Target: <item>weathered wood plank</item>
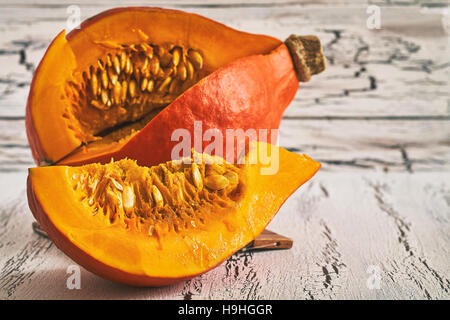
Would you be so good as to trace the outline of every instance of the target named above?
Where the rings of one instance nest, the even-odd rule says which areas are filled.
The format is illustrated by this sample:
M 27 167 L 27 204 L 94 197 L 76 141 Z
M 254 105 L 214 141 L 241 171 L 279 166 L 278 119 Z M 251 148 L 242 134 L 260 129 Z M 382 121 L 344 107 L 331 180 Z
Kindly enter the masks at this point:
M 426 121 L 406 120 L 401 121 L 383 120 L 349 120 L 293 119 L 286 118 L 282 122 L 280 128 L 280 146 L 297 153 L 305 153 L 323 163 L 323 170 L 339 171 L 343 169 L 362 169 L 382 171 L 447 171 L 450 167 L 450 131 L 449 120 L 430 120 Z M 0 120 L 0 127 L 4 130 L 0 130 L 0 170 L 23 170 L 34 165 L 26 138 L 24 126 L 24 120 Z
M 239 29 L 251 32 L 269 34 L 284 40 L 290 33 L 316 34 L 322 39 L 328 62 L 328 69 L 309 83 L 304 84 L 285 115 L 294 116 L 450 116 L 448 93 L 450 73 L 449 49 L 442 11 L 425 11 L 415 7 L 390 7 L 382 9 L 382 30 L 369 30 L 366 26 L 367 13 L 364 5 L 351 7 L 339 6 L 332 8 L 291 5 L 277 6 L 269 10 L 265 8 L 209 7 L 188 10 L 205 15 Z M 67 16 L 64 6 L 57 8 L 40 7 L 27 10 L 19 7 L 9 6 L 0 12 L 0 25 L 5 31 L 0 43 L 0 101 L 0 116 L 18 116 L 23 114 L 32 74 L 51 40 L 59 30 L 64 29 Z M 82 19 L 106 9 L 101 6 L 87 5 L 81 7 Z M 34 28 L 28 28 L 31 22 Z
M 340 170 L 344 167 L 381 170 L 405 170 L 409 172 L 424 170 L 448 170 L 450 157 L 450 150 L 449 146 L 450 132 L 449 121 L 399 121 L 379 120 L 375 121 L 355 120 L 313 120 L 309 121 L 303 120 L 283 120 L 280 129 L 280 145 L 292 151 L 308 154 L 324 164 L 324 170 Z
M 432 7 L 449 5 L 446 1 L 422 0 L 401 0 L 395 1 L 373 0 L 319 0 L 315 1 L 305 0 L 248 0 L 244 2 L 241 0 L 216 0 L 206 2 L 202 0 L 172 0 L 168 1 L 152 1 L 152 5 L 157 6 L 210 7 L 245 7 L 249 6 L 254 7 L 263 6 L 261 7 L 302 5 L 303 6 L 349 6 L 373 4 L 384 6 L 415 6 Z M 1 0 L 0 5 L 7 6 L 15 6 L 33 7 L 66 6 L 57 0 L 35 1 L 37 0 Z M 88 6 L 124 6 L 123 1 L 119 0 L 97 0 L 95 1 L 79 1 L 79 3 Z M 126 6 L 138 6 L 142 5 L 142 1 L 131 0 L 127 2 Z
M 7 181 L 7 185 L 1 184 L 0 265 L 0 298 L 50 299 L 65 299 L 125 298 L 156 299 L 287 299 L 363 298 L 368 299 L 450 299 L 450 203 L 448 198 L 450 175 L 446 173 L 416 173 L 412 175 L 405 173 L 335 173 L 322 171 L 289 199 L 269 227 L 275 231 L 291 237 L 294 241 L 293 249 L 269 252 L 240 252 L 215 269 L 190 281 L 159 289 L 138 289 L 111 283 L 81 269 L 81 290 L 70 290 L 66 288 L 67 268 L 74 263 L 67 258 L 49 241 L 33 233 L 31 227 L 32 217 L 25 202 L 25 173 L 2 174 L 2 181 Z M 380 271 L 380 289 L 370 286 L 371 269 Z

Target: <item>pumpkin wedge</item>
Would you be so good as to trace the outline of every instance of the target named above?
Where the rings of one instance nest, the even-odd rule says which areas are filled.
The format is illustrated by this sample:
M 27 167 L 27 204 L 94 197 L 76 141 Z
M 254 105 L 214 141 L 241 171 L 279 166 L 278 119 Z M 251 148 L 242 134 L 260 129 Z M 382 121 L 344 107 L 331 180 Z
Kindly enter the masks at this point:
M 90 164 L 78 167 L 64 166 L 50 166 L 29 169 L 27 194 L 29 205 L 34 216 L 57 246 L 76 262 L 88 270 L 108 279 L 136 286 L 161 286 L 188 279 L 208 271 L 253 240 L 261 233 L 288 197 L 300 186 L 312 177 L 320 167 L 319 163 L 304 155 L 299 155 L 268 144 L 252 142 L 243 164 L 231 164 L 218 157 L 193 152 L 191 158 L 171 161 L 152 167 L 138 166 L 134 160 L 124 159 L 106 164 Z M 264 171 L 270 169 L 275 160 L 277 170 L 272 172 Z M 262 160 L 262 155 L 269 155 Z
M 202 120 L 204 129 L 277 129 L 284 111 L 297 92 L 299 79 L 306 82 L 311 75 L 323 71 L 325 64 L 319 39 L 312 37 L 290 37 L 286 43 L 271 37 L 240 32 L 198 15 L 174 10 L 135 7 L 108 10 L 82 23 L 80 28 L 65 35 L 64 30 L 53 40 L 35 73 L 31 86 L 26 111 L 26 129 L 33 157 L 37 165 L 58 164 L 76 165 L 95 162 L 107 163 L 110 159 L 134 158 L 141 165 L 149 166 L 169 160 L 170 151 L 176 142 L 170 140 L 175 127 L 192 131 L 194 120 Z M 155 153 L 155 143 L 160 144 Z

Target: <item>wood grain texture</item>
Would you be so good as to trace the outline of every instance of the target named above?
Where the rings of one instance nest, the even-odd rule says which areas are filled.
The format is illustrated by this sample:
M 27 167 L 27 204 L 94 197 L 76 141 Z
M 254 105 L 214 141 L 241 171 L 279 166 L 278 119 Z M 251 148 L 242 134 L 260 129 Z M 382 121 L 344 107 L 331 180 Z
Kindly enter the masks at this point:
M 67 290 L 68 267 L 74 264 L 48 240 L 33 233 L 31 226 L 33 219 L 26 202 L 25 182 L 28 168 L 34 165 L 24 130 L 24 109 L 32 75 L 52 38 L 65 26 L 67 4 L 60 1 L 0 1 L 0 299 L 280 299 L 450 299 L 450 54 L 448 4 L 444 1 L 335 1 L 215 0 L 207 3 L 196 0 L 156 1 L 155 5 L 180 9 L 198 13 L 245 31 L 268 34 L 283 39 L 293 33 L 319 35 L 329 64 L 327 70 L 301 87 L 295 99 L 286 112 L 280 127 L 280 145 L 294 152 L 305 153 L 322 162 L 323 167 L 316 176 L 289 199 L 269 226 L 271 230 L 293 239 L 293 247 L 287 250 L 257 252 L 239 252 L 212 271 L 186 282 L 163 288 L 136 289 L 104 280 L 81 268 L 81 290 Z M 124 2 L 95 0 L 80 3 L 82 19 Z M 366 28 L 367 4 L 381 5 L 382 29 L 370 30 Z M 380 289 L 370 286 L 374 270 L 380 273 Z M 132 0 L 127 5 L 143 4 Z
M 389 7 L 382 10 L 382 30 L 370 30 L 366 28 L 366 6 L 352 7 L 338 6 L 331 9 L 327 7 L 280 6 L 272 8 L 194 8 L 190 10 L 218 20 L 236 28 L 251 32 L 268 34 L 285 40 L 291 33 L 316 34 L 321 38 L 328 61 L 327 72 L 313 79 L 310 83 L 304 84 L 285 115 L 300 117 L 323 116 L 333 117 L 372 116 L 384 117 L 395 116 L 450 116 L 447 93 L 449 84 L 450 51 L 443 23 L 443 14 L 432 10 L 429 14 L 416 7 Z M 15 6 L 5 8 L 0 13 L 0 26 L 5 29 L 5 36 L 0 39 L 0 66 L 0 117 L 22 116 L 32 75 L 46 48 L 58 31 L 66 27 L 67 14 L 65 5 L 58 9 L 36 7 L 27 11 Z M 87 6 L 81 7 L 82 19 L 103 11 L 104 7 Z M 326 26 L 316 21 L 327 21 Z M 423 35 L 418 39 L 417 34 Z
M 2 204 L 0 242 L 0 297 L 8 299 L 20 298 L 31 299 L 57 298 L 62 299 L 83 298 L 202 299 L 338 299 L 358 298 L 371 299 L 383 298 L 406 299 L 450 299 L 450 252 L 448 244 L 450 240 L 450 173 L 416 173 L 409 175 L 402 173 L 351 173 L 321 172 L 288 200 L 268 228 L 294 239 L 293 249 L 261 252 L 239 252 L 215 269 L 195 279 L 168 287 L 155 289 L 138 289 L 120 285 L 102 279 L 81 269 L 81 290 L 70 290 L 66 288 L 67 268 L 73 263 L 48 240 L 33 233 L 31 229 L 32 216 L 25 203 L 24 173 L 2 174 L 10 181 L 9 194 L 1 197 Z M 373 265 L 380 269 L 381 289 L 368 289 L 367 284 L 369 277 L 368 268 Z
M 286 112 L 282 125 L 283 129 L 281 135 L 296 135 L 297 139 L 281 140 L 283 146 L 296 150 L 302 150 L 334 167 L 342 165 L 370 169 L 377 168 L 410 171 L 410 166 L 403 166 L 409 154 L 415 154 L 415 170 L 440 170 L 448 166 L 450 133 L 450 100 L 448 96 L 450 73 L 450 48 L 443 22 L 443 13 L 439 11 L 427 11 L 420 7 L 407 5 L 382 7 L 382 30 L 370 30 L 365 27 L 367 16 L 364 4 L 352 6 L 339 5 L 315 6 L 288 4 L 268 8 L 255 5 L 247 7 L 231 6 L 194 6 L 195 1 L 183 3 L 192 6 L 191 11 L 200 13 L 246 31 L 270 34 L 283 39 L 293 32 L 305 34 L 317 34 L 322 40 L 328 63 L 326 72 L 313 78 L 311 82 L 302 85 L 296 97 Z M 33 164 L 26 149 L 27 143 L 23 130 L 24 108 L 32 75 L 53 36 L 49 30 L 60 30 L 64 28 L 67 15 L 64 5 L 53 9 L 51 2 L 50 7 L 34 5 L 32 9 L 25 10 L 19 6 L 10 5 L 0 12 L 0 25 L 6 31 L 0 41 L 0 90 L 0 126 L 5 128 L 1 134 L 6 147 L 0 146 L 1 170 L 19 170 Z M 362 132 L 367 139 L 362 139 L 354 134 L 336 142 L 364 152 L 356 156 L 335 143 L 335 135 L 347 127 L 355 133 Z M 105 9 L 103 4 L 81 6 L 82 17 L 87 17 Z M 368 120 L 373 122 L 372 129 L 382 128 L 371 133 L 363 130 Z M 367 152 L 377 142 L 376 152 Z M 321 145 L 320 154 L 316 154 L 316 144 Z M 412 146 L 411 141 L 417 140 L 421 142 Z M 431 134 L 423 136 L 431 129 Z M 305 148 L 305 144 L 315 149 Z M 181 3 L 173 2 L 175 7 Z

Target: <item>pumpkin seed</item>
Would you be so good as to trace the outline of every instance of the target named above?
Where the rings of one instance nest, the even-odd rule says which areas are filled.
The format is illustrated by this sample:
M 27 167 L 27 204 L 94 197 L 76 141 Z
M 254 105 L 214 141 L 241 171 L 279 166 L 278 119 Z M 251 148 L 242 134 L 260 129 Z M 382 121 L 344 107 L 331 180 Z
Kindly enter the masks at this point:
M 181 56 L 181 49 L 178 47 L 173 50 L 172 60 L 172 64 L 175 66 L 177 66 L 179 64 Z
M 154 88 L 154 80 L 150 80 L 149 82 L 148 80 L 147 90 L 148 92 L 152 92 Z
M 122 194 L 123 200 L 123 205 L 126 212 L 130 212 L 134 207 L 135 201 L 135 195 L 132 187 L 130 186 L 125 186 L 125 187 L 123 190 L 123 196 Z
M 120 102 L 121 92 L 121 84 L 118 82 L 117 81 L 114 87 L 113 95 L 115 103 L 119 103 Z
M 171 77 L 166 77 L 168 78 L 165 78 L 158 88 L 159 93 L 160 92 L 163 92 L 168 86 L 170 83 L 172 79 Z
M 187 72 L 187 76 L 189 80 L 192 80 L 194 76 L 194 68 L 191 62 L 189 61 L 188 60 L 186 66 Z
M 92 104 L 90 105 L 96 108 L 96 109 L 103 110 L 104 108 L 99 102 L 95 100 L 91 100 L 90 104 Z
M 164 201 L 161 193 L 159 189 L 154 185 L 152 185 L 152 195 L 155 202 L 157 208 L 159 208 L 163 207 L 164 203 Z
M 112 63 L 111 56 L 109 53 L 106 58 L 106 64 L 108 67 L 112 67 Z
M 125 70 L 126 74 L 131 74 L 133 70 L 132 64 L 130 59 L 128 56 L 126 63 Z
M 157 57 L 155 57 L 151 60 L 150 64 L 150 68 L 151 72 L 153 75 L 157 75 L 159 73 L 160 65 L 159 61 Z
M 192 172 L 193 182 L 196 188 L 200 190 L 204 189 L 203 188 L 203 182 L 201 174 L 197 164 L 196 163 L 192 163 Z
M 215 163 L 211 163 L 206 165 L 206 175 L 214 175 L 212 174 L 220 175 L 224 175 L 226 171 L 226 169 L 222 166 L 219 165 Z
M 232 185 L 238 184 L 239 180 L 238 174 L 232 171 L 229 171 L 224 174 L 224 177 L 228 179 Z
M 121 70 L 119 58 L 116 54 L 113 59 L 114 68 L 117 75 L 119 75 Z
M 100 59 L 98 59 L 97 63 L 100 69 L 103 70 L 105 69 L 105 66 L 102 60 Z
M 184 195 L 182 189 L 180 185 L 177 186 L 179 187 L 175 189 L 176 195 L 176 196 L 178 203 L 182 203 L 184 199 Z
M 148 57 L 146 57 L 143 64 L 141 68 L 142 72 L 142 73 L 146 73 L 149 66 L 149 61 Z
M 229 185 L 229 180 L 223 176 L 221 175 L 210 175 L 205 178 L 205 186 L 212 190 L 221 190 L 225 188 Z
M 141 84 L 141 91 L 145 91 L 147 87 L 148 83 L 148 79 L 144 78 L 143 77 Z
M 123 186 L 113 178 L 110 179 L 115 188 L 119 190 L 119 191 L 123 191 Z
M 111 68 L 109 68 L 108 71 L 108 75 L 112 85 L 114 86 L 116 83 L 118 79 L 118 75 L 114 73 L 113 69 Z
M 153 48 L 147 44 L 145 43 L 141 43 L 140 46 L 143 52 L 144 51 L 147 55 L 147 56 L 151 54 L 152 56 L 153 54 Z
M 109 189 L 107 189 L 106 196 L 109 207 L 115 208 L 122 207 L 122 198 L 121 194 L 116 193 Z
M 200 53 L 194 50 L 189 50 L 189 53 L 188 53 L 190 61 L 191 61 L 195 69 L 198 70 L 202 69 L 203 65 L 203 59 Z
M 128 84 L 126 80 L 122 81 L 121 98 L 122 101 L 125 101 L 127 96 L 128 88 L 127 89 L 128 85 Z
M 131 80 L 129 84 L 129 89 L 130 97 L 133 98 L 136 96 L 136 84 L 135 80 Z
M 102 84 L 104 89 L 106 89 L 108 86 L 109 81 L 108 78 L 107 72 L 104 68 L 101 73 Z
M 120 57 L 120 69 L 123 70 L 124 70 L 126 64 L 127 58 L 127 56 L 125 52 L 126 51 L 122 51 Z
M 93 73 L 91 79 L 91 83 L 92 95 L 96 96 L 97 95 L 98 85 L 98 81 L 96 73 Z
M 173 94 L 174 93 L 178 90 L 178 83 L 176 79 L 174 79 L 171 83 L 169 89 L 169 93 Z
M 181 62 L 177 69 L 177 75 L 178 79 L 179 79 L 183 81 L 187 79 L 187 69 L 185 64 L 183 63 L 185 62 Z
M 105 106 L 106 105 L 109 99 L 108 94 L 108 92 L 106 90 L 102 90 L 101 96 L 102 102 Z
M 95 192 L 99 181 L 97 179 L 93 179 L 95 180 L 91 182 L 88 186 L 91 192 L 92 195 Z

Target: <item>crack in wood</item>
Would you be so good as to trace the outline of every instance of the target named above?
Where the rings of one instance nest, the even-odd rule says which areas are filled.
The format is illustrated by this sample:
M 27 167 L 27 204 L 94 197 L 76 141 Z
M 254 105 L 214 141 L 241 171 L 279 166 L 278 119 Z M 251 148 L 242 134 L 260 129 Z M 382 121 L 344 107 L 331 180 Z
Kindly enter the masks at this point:
M 0 144 L 0 149 L 5 148 L 3 149 L 18 148 L 25 149 L 29 149 L 30 147 L 29 145 L 15 144 Z
M 325 241 L 321 251 L 320 261 L 316 264 L 320 270 L 320 274 L 315 276 L 313 283 L 318 284 L 310 288 L 304 288 L 304 292 L 308 298 L 313 300 L 320 299 L 328 299 L 332 298 L 337 294 L 337 290 L 341 287 L 340 283 L 343 281 L 342 277 L 346 277 L 347 268 L 346 264 L 342 261 L 342 257 L 339 251 L 337 240 L 333 236 L 331 229 L 323 219 L 320 219 L 319 224 L 322 228 L 322 236 L 324 237 Z
M 0 292 L 7 298 L 12 298 L 16 290 L 27 281 L 35 274 L 37 268 L 46 260 L 42 258 L 53 245 L 52 242 L 41 237 L 33 236 L 32 239 L 24 243 L 13 255 L 6 259 L 0 270 Z M 12 224 L 16 216 L 23 214 L 26 204 L 19 198 L 1 208 L 0 215 L 0 224 L 3 228 L 0 228 L 0 239 L 2 243 L 5 238 L 9 238 L 8 234 L 13 227 Z M 32 271 L 27 271 L 26 266 L 30 263 L 34 263 Z M 9 247 L 15 245 L 15 241 L 5 244 Z
M 411 244 L 410 237 L 412 227 L 410 223 L 395 210 L 392 205 L 387 202 L 386 197 L 386 193 L 389 191 L 386 184 L 376 184 L 368 182 L 369 186 L 374 190 L 374 196 L 377 202 L 379 209 L 395 222 L 397 230 L 398 242 L 404 249 L 406 256 L 401 262 L 400 267 L 395 261 L 392 263 L 393 271 L 388 271 L 389 277 L 395 281 L 395 276 L 402 272 L 421 290 L 427 299 L 433 299 L 425 285 L 429 275 L 433 279 L 435 280 L 442 290 L 446 293 L 450 293 L 450 280 L 441 275 L 427 263 L 427 259 L 419 254 L 419 250 Z M 410 269 L 415 270 L 412 273 Z
M 181 296 L 182 295 L 184 300 L 192 300 L 193 295 L 194 296 L 199 296 L 201 293 L 203 285 L 202 281 L 203 275 L 202 275 L 193 279 L 186 281 L 183 288 L 181 292 Z
M 0 50 L 0 55 L 18 55 L 18 66 L 24 66 L 26 71 L 30 72 L 31 77 L 35 71 L 35 63 L 28 60 L 27 50 L 31 47 L 41 47 L 46 45 L 40 42 L 37 42 L 33 40 L 16 40 L 11 42 L 12 45 L 19 48 Z M 15 92 L 14 88 L 21 88 L 30 86 L 31 81 L 20 81 L 9 78 L 0 78 L 0 83 L 8 84 L 0 94 L 0 99 Z
M 239 251 L 233 255 L 226 261 L 224 266 L 226 271 L 225 276 L 222 281 L 227 288 L 227 292 L 231 293 L 231 289 L 234 287 L 239 286 L 240 295 L 245 299 L 250 300 L 261 299 L 260 292 L 262 286 L 256 272 L 253 260 L 253 253 L 248 251 Z
M 49 241 L 42 238 L 38 238 L 25 244 L 15 255 L 7 260 L 0 271 L 0 291 L 4 291 L 9 298 L 13 296 L 17 288 L 19 288 L 23 283 L 31 278 L 35 273 L 37 268 L 42 264 L 44 260 L 42 260 L 36 263 L 31 271 L 26 271 L 25 265 L 31 262 L 42 253 L 47 252 L 52 246 L 52 242 Z
M 404 147 L 400 147 L 400 150 L 402 158 L 404 162 L 405 167 L 408 173 L 413 173 L 412 166 L 412 161 L 409 159 L 408 154 L 405 148 Z
M 329 196 L 329 193 L 326 187 L 321 183 L 319 185 L 321 190 L 322 190 L 323 193 L 326 198 L 330 197 Z

